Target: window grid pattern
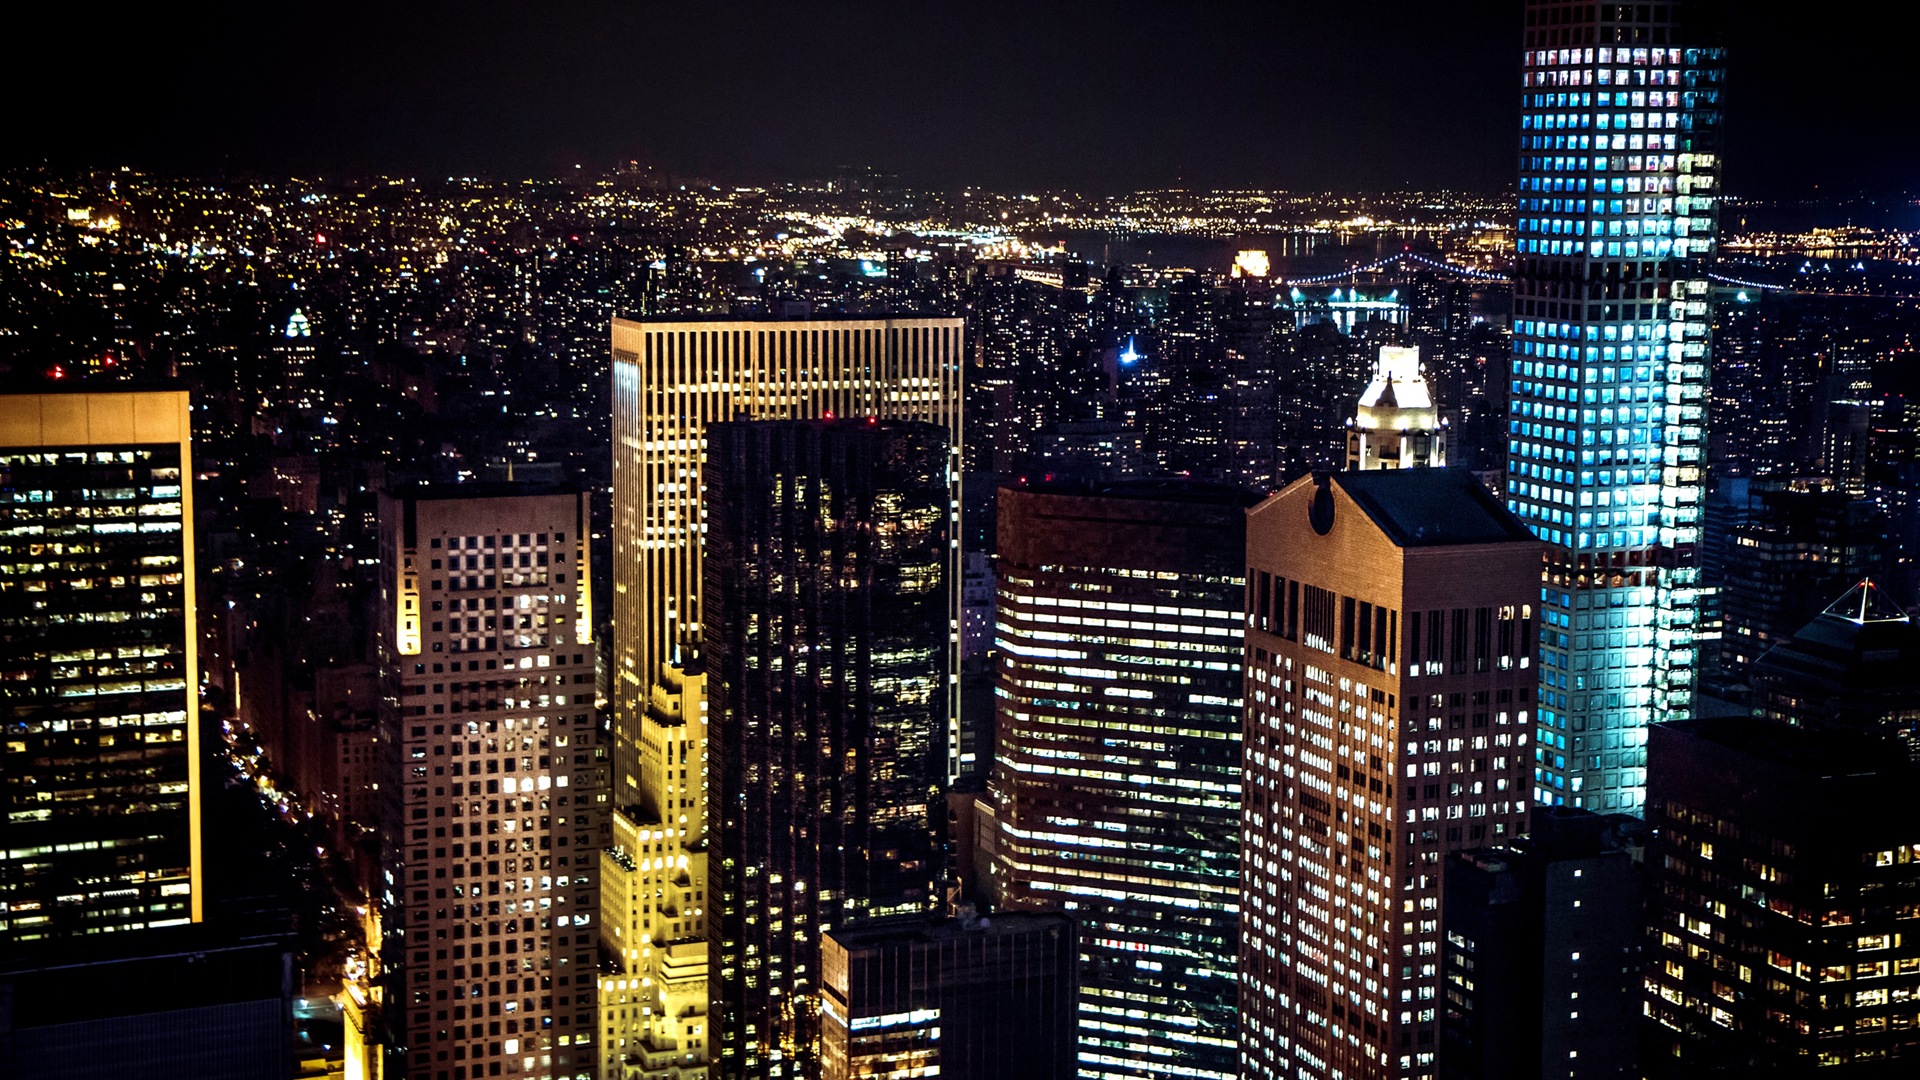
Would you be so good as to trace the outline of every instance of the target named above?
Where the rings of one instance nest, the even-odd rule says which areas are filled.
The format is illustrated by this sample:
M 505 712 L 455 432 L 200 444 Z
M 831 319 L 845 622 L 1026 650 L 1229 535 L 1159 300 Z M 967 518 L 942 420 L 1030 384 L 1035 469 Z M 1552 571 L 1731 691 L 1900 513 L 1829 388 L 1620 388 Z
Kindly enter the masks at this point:
M 1536 800 L 1601 810 L 1636 811 L 1645 797 L 1645 724 L 1691 713 L 1710 318 L 1706 262 L 1713 255 L 1717 225 L 1721 49 L 1679 44 L 1678 5 L 1536 4 L 1531 6 L 1523 75 L 1513 366 L 1509 415 L 1508 506 L 1551 546 L 1552 560 L 1543 589 L 1540 728 L 1536 752 Z

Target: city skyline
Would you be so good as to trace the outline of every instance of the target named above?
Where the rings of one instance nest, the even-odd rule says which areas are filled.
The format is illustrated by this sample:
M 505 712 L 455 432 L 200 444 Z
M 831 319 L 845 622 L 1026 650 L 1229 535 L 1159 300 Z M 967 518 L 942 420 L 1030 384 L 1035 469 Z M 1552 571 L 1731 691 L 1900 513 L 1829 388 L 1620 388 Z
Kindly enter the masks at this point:
M 1905 1075 L 1920 1057 L 1920 817 L 1901 800 L 1920 741 L 1920 208 L 1896 56 L 1869 21 L 1761 16 L 1724 0 L 1516 0 L 1482 5 L 780 4 L 381 7 L 355 3 L 38 28 L 73 77 L 0 153 L 0 1065 L 0 1075 L 150 1075 L 156 1080 L 836 1080 L 885 1075 L 970 1080 L 1463 1080 L 1679 1074 L 1762 1063 L 1856 1080 Z

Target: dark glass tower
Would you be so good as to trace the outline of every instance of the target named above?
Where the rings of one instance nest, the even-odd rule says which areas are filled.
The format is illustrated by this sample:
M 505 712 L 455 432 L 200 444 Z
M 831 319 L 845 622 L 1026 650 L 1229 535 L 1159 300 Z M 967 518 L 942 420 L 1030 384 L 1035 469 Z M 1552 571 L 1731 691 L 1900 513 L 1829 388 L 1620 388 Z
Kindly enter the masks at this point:
M 1237 828 L 1241 811 L 1240 750 L 1246 508 L 1257 497 L 1239 488 L 1199 482 L 1137 480 L 1097 486 L 1050 484 L 1003 490 L 999 501 L 998 751 L 991 798 L 996 823 L 992 890 L 1004 908 L 1066 908 L 1080 923 L 1080 1077 L 1228 1078 L 1235 1070 L 1235 970 L 1240 908 Z
M 1920 772 L 1892 742 L 1854 732 L 1802 730 L 1759 718 L 1721 718 L 1660 725 L 1652 731 L 1645 863 L 1650 876 L 1644 995 L 1646 1051 L 1642 1076 L 1683 1080 L 1706 1076 L 1787 1076 L 1904 1077 L 1914 1075 L 1920 1046 L 1920 938 L 1912 929 L 1920 901 L 1920 852 L 1912 803 Z
M 1722 50 L 1707 42 L 1698 3 L 1633 4 L 1532 0 L 1526 10 L 1507 503 L 1551 548 L 1544 586 L 1536 801 L 1636 813 L 1644 798 L 1647 724 L 1692 713 L 1711 296 L 1707 273 L 1717 234 Z
M 7 736 L 0 746 L 0 814 L 7 852 L 0 862 L 0 955 L 18 943 L 198 921 L 200 913 L 200 819 L 194 799 L 198 770 L 198 711 L 188 394 L 182 391 L 0 395 L 0 720 Z
M 818 1065 L 821 935 L 876 917 L 930 911 L 938 900 L 944 861 L 939 833 L 949 636 L 947 572 L 951 539 L 947 433 L 929 423 L 867 419 L 737 422 L 712 425 L 704 481 L 708 532 L 703 585 L 709 704 L 710 853 L 707 889 L 714 1069 L 722 1077 L 811 1077 Z
M 1070 1080 L 1076 1061 L 1075 926 L 1061 913 L 1001 913 L 989 918 L 967 915 L 957 919 L 904 917 L 876 921 L 824 936 L 821 1077 L 826 1080 L 887 1076 L 938 1076 L 946 1080 Z

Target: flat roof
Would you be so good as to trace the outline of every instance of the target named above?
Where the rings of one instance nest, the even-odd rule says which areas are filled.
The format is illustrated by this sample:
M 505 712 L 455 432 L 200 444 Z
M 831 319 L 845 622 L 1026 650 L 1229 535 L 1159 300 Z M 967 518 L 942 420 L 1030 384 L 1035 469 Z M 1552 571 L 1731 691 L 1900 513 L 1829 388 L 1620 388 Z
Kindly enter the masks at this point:
M 925 943 L 971 936 L 1031 933 L 1051 927 L 1066 928 L 1073 926 L 1072 917 L 1062 912 L 1039 912 L 1022 911 L 996 913 L 965 918 L 911 915 L 889 917 L 829 931 L 827 935 L 848 950 L 887 944 L 906 944 Z
M 1471 545 L 1510 542 L 1539 542 L 1524 523 L 1501 504 L 1469 470 L 1454 468 L 1419 468 L 1337 472 L 1327 475 L 1400 547 Z
M 1001 485 L 1006 489 L 1052 495 L 1249 507 L 1258 504 L 1263 497 L 1259 492 L 1226 483 L 1179 477 L 1134 478 L 1105 481 L 1069 479 L 1039 479 Z
M 729 323 L 771 324 L 789 323 L 799 325 L 826 323 L 873 323 L 941 321 L 964 323 L 964 316 L 924 312 L 900 312 L 885 314 L 863 313 L 856 314 L 818 313 L 796 316 L 767 313 L 616 316 L 614 321 L 646 326 Z
M 394 484 L 384 489 L 383 493 L 394 498 L 432 501 L 462 499 L 577 495 L 581 493 L 579 485 L 544 481 L 504 481 L 488 480 L 467 482 L 423 481 Z

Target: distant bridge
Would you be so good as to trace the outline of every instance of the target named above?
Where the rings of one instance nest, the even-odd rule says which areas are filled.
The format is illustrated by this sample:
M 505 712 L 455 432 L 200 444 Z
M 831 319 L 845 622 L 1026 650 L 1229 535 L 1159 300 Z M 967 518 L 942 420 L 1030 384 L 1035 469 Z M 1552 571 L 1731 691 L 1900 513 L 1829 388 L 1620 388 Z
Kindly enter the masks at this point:
M 1430 269 L 1456 274 L 1473 279 L 1505 283 L 1510 279 L 1504 274 L 1433 259 L 1410 251 L 1403 251 L 1369 263 L 1357 264 L 1335 273 L 1309 277 L 1285 279 L 1284 284 L 1291 286 L 1329 284 L 1360 274 L 1373 272 L 1394 264 L 1411 262 Z
M 1374 272 L 1395 264 L 1412 263 L 1425 268 L 1477 280 L 1504 283 L 1510 282 L 1509 275 L 1430 258 L 1411 251 L 1402 251 L 1368 263 L 1356 264 L 1334 273 L 1308 277 L 1286 279 L 1283 283 L 1289 286 L 1331 284 L 1360 274 Z M 1729 286 L 1775 292 L 1823 296 L 1870 296 L 1874 294 L 1798 289 L 1791 286 L 1752 281 L 1726 275 L 1709 273 L 1708 277 L 1712 280 Z

